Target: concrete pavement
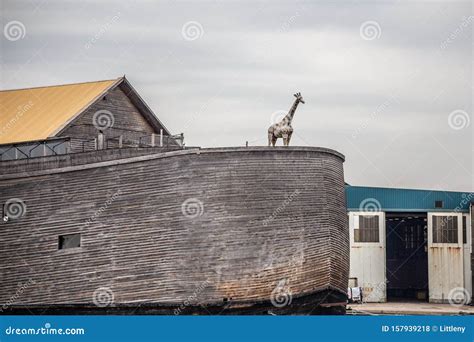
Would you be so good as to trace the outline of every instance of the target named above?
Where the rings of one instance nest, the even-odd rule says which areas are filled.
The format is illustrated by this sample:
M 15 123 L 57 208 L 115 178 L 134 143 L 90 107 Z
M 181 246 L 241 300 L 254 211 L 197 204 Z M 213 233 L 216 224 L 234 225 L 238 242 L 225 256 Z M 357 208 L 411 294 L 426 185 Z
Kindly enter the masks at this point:
M 364 315 L 384 315 L 382 314 L 391 315 L 474 315 L 474 306 L 465 305 L 461 306 L 456 306 L 448 304 L 440 304 L 420 302 L 389 302 L 385 303 L 368 303 L 356 304 L 352 303 L 347 305 L 347 314 Z

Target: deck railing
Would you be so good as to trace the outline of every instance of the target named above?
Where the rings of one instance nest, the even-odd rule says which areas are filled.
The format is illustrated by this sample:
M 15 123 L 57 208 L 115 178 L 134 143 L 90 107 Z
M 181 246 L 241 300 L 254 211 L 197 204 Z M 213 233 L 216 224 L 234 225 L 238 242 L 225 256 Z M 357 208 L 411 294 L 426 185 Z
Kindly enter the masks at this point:
M 58 139 L 52 139 L 30 142 L 0 145 L 0 161 L 32 158 L 63 154 L 68 153 L 70 149 L 69 147 L 70 139 L 68 138 L 62 138 Z
M 23 159 L 82 152 L 87 152 L 96 150 L 109 149 L 139 147 L 152 147 L 175 148 L 180 147 L 184 148 L 184 139 L 183 134 L 175 135 L 171 136 L 152 134 L 142 136 L 135 139 L 121 135 L 111 137 L 107 137 L 101 133 L 95 138 L 90 139 L 72 138 L 68 137 L 64 138 L 56 138 L 31 142 L 8 144 L 0 145 L 0 161 Z

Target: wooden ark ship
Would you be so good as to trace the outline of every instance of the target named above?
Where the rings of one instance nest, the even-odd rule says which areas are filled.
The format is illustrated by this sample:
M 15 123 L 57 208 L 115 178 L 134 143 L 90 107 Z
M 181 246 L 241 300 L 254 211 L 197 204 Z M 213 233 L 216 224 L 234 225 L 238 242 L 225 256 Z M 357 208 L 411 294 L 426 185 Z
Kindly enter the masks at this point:
M 348 224 L 345 203 L 343 168 L 344 157 L 336 151 L 317 147 L 258 147 L 202 148 L 184 147 L 182 135 L 172 136 L 123 76 L 116 80 L 0 92 L 0 202 L 3 211 L 0 226 L 0 312 L 4 314 L 268 314 L 344 313 L 345 309 L 349 262 Z

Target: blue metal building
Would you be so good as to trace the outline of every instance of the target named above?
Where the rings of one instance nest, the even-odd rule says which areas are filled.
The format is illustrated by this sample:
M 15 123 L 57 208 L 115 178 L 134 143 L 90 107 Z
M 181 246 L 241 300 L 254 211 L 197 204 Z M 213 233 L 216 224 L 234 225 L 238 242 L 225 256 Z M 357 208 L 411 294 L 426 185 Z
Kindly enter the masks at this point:
M 375 206 L 379 205 L 381 210 L 385 212 L 437 212 L 450 211 L 469 212 L 470 203 L 474 200 L 474 193 L 466 192 L 459 192 L 409 189 L 387 188 L 356 186 L 346 185 L 346 201 L 348 211 L 357 211 L 365 205 L 366 207 L 371 205 Z M 375 199 L 371 203 L 370 199 Z
M 397 300 L 415 300 L 468 304 L 472 299 L 473 269 L 472 239 L 474 192 L 458 192 L 354 186 L 346 185 L 346 201 L 349 220 L 350 256 L 350 286 L 361 287 L 364 301 L 371 302 L 381 302 Z

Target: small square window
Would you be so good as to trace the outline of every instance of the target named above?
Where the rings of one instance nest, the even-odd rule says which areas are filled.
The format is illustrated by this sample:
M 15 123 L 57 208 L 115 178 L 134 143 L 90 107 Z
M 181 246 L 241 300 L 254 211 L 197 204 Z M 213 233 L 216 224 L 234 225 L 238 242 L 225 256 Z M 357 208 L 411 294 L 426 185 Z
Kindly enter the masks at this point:
M 435 203 L 435 208 L 443 208 L 443 201 L 441 200 L 436 200 Z
M 81 234 L 77 233 L 78 234 L 74 234 L 60 235 L 58 241 L 58 249 L 61 250 L 61 249 L 76 248 L 81 246 Z
M 433 243 L 458 243 L 458 220 L 457 216 L 432 216 L 433 236 Z
M 379 217 L 374 215 L 375 216 L 369 216 L 359 215 L 359 228 L 354 230 L 354 242 L 379 242 Z

